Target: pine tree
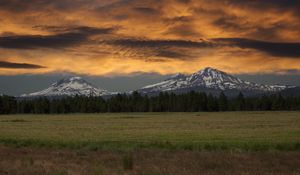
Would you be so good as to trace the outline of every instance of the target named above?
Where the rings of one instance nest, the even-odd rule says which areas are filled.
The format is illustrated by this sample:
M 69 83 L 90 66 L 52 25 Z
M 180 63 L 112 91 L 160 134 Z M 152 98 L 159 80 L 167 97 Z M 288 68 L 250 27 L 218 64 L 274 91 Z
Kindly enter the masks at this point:
M 209 94 L 207 98 L 207 110 L 211 112 L 216 111 L 218 111 L 218 107 L 219 109 L 218 104 L 218 100 L 211 94 Z
M 4 109 L 2 96 L 0 96 L 0 114 L 4 114 Z
M 246 106 L 244 95 L 240 92 L 238 96 L 237 96 L 235 108 L 237 111 L 241 111 L 245 110 Z
M 227 111 L 228 109 L 228 100 L 223 91 L 222 91 L 219 97 L 219 110 L 222 111 Z

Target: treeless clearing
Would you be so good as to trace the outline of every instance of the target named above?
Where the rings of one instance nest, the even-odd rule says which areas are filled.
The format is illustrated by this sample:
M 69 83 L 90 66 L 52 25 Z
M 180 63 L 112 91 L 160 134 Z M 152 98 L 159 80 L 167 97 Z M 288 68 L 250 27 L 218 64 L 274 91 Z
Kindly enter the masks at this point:
M 40 174 L 61 175 L 68 174 L 147 175 L 192 175 L 205 174 L 209 175 L 220 174 L 285 174 L 300 174 L 300 112 L 229 112 L 227 113 L 132 113 L 110 114 L 84 114 L 62 115 L 14 115 L 0 116 L 0 174 L 20 174 L 31 175 Z
M 119 149 L 124 150 L 140 148 L 154 148 L 177 149 L 200 150 L 252 150 L 256 151 L 261 150 L 300 150 L 300 112 L 228 112 L 226 113 L 120 113 L 114 114 L 110 113 L 98 114 L 47 115 L 10 115 L 0 116 L 0 143 L 19 147 L 26 146 L 69 148 L 85 148 L 94 150 L 101 149 Z

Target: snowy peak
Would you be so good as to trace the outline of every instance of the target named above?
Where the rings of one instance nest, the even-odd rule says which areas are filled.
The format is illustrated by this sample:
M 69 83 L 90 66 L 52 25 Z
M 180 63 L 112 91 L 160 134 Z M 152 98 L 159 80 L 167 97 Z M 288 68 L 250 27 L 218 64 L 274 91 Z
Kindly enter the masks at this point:
M 73 77 L 69 78 L 63 79 L 53 84 L 52 85 L 52 86 L 57 87 L 68 88 L 79 89 L 83 89 L 87 87 L 92 86 L 92 85 L 88 83 L 80 77 Z
M 80 78 L 82 77 L 72 77 L 68 80 L 73 81 L 79 80 L 79 81 L 84 79 Z
M 45 96 L 47 97 L 72 96 L 77 96 L 75 95 L 82 96 L 103 96 L 115 94 L 102 89 L 100 89 L 95 87 L 89 83 L 84 80 L 83 78 L 79 77 L 69 77 L 71 78 L 66 78 L 59 81 L 53 84 L 48 88 L 44 90 L 37 92 L 29 94 L 25 94 L 21 96 L 24 97 L 41 97 Z
M 181 79 L 185 79 L 186 77 L 187 76 L 181 73 L 178 73 L 173 75 L 169 78 L 174 80 L 176 79 L 179 80 Z
M 162 82 L 156 84 L 143 87 L 140 91 L 144 93 L 150 93 L 164 91 L 173 91 L 187 89 L 197 89 L 197 88 L 201 89 L 205 88 L 219 90 L 227 90 L 250 91 L 273 92 L 280 91 L 288 87 L 287 86 L 269 85 L 265 85 L 244 81 L 238 78 L 228 74 L 224 72 L 213 68 L 208 67 L 201 70 L 190 75 L 186 75 L 179 73 L 172 76 L 168 79 Z
M 202 74 L 226 74 L 226 73 L 216 69 L 209 67 L 207 67 L 203 69 L 198 71 L 198 72 L 195 73 Z
M 244 84 L 249 84 L 248 82 L 240 80 L 240 79 L 226 73 L 222 71 L 217 70 L 217 69 L 210 68 L 206 68 L 204 69 L 191 75 L 188 80 L 192 85 L 197 86 L 205 86 L 209 88 L 222 89 L 220 90 L 233 89 L 238 88 L 238 87 L 243 85 Z
M 189 80 L 191 81 L 204 80 L 204 83 L 205 81 L 207 85 L 215 82 L 216 83 L 220 83 L 228 81 L 233 81 L 237 83 L 239 83 L 243 82 L 243 81 L 224 72 L 219 70 L 208 67 L 195 73 L 190 76 Z

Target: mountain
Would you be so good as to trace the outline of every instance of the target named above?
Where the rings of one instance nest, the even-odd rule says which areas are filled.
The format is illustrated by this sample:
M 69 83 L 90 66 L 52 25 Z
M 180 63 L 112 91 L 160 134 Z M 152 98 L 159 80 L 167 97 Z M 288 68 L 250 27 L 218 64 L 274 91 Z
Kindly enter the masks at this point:
M 187 92 L 193 90 L 197 91 L 201 91 L 213 93 L 218 93 L 222 91 L 226 92 L 228 95 L 232 94 L 236 94 L 242 92 L 247 95 L 259 94 L 264 93 L 272 93 L 281 91 L 285 89 L 290 88 L 289 86 L 271 85 L 266 85 L 254 83 L 242 80 L 238 78 L 228 74 L 222 71 L 208 67 L 190 75 L 186 75 L 179 73 L 172 76 L 168 79 L 159 83 L 151 85 L 146 86 L 137 91 L 144 94 L 153 94 L 161 92 Z
M 281 95 L 289 97 L 297 97 L 295 96 L 300 97 L 300 87 L 295 87 L 293 88 L 289 88 L 285 89 L 279 93 L 281 93 Z
M 51 97 L 72 96 L 77 96 L 75 95 L 84 96 L 107 96 L 115 94 L 114 92 L 109 92 L 109 91 L 97 88 L 92 85 L 84 80 L 83 78 L 79 77 L 70 77 L 72 78 L 63 79 L 53 84 L 48 88 L 41 91 L 23 95 L 20 97 L 30 97 L 28 98 L 37 97 Z
M 165 92 L 184 93 L 192 91 L 199 91 L 204 92 L 211 93 L 216 95 L 223 91 L 228 96 L 235 96 L 241 91 L 245 96 L 249 96 L 265 94 L 269 94 L 281 92 L 288 95 L 299 94 L 300 89 L 296 87 L 283 85 L 284 86 L 276 85 L 266 85 L 245 81 L 219 70 L 208 67 L 204 69 L 189 75 L 179 73 L 174 75 L 162 82 L 155 84 L 146 86 L 136 91 L 142 94 L 152 95 L 156 95 L 161 92 Z M 107 96 L 116 95 L 116 92 L 110 92 L 106 90 L 100 89 L 95 87 L 80 77 L 70 77 L 72 78 L 63 79 L 53 84 L 48 88 L 44 90 L 37 92 L 22 95 L 21 97 L 25 98 L 44 97 L 52 97 L 73 96 L 77 95 L 82 96 Z

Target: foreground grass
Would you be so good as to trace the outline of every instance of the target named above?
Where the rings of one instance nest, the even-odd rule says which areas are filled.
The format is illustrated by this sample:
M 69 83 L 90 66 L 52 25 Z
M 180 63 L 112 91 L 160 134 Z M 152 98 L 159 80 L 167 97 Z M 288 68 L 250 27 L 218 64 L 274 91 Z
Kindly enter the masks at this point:
M 0 174 L 29 175 L 38 175 L 42 174 L 49 175 L 87 174 L 96 175 L 197 175 L 201 174 L 206 175 L 223 175 L 260 174 L 293 175 L 300 174 L 300 152 L 246 152 L 210 151 L 196 151 L 174 150 L 163 150 L 147 149 L 137 150 L 127 153 L 115 151 L 103 151 L 105 150 L 95 151 L 72 150 L 37 148 L 21 148 L 17 149 L 9 147 L 0 146 Z
M 82 149 L 95 150 L 119 150 L 123 151 L 134 150 L 141 148 L 155 148 L 171 150 L 244 150 L 254 151 L 283 150 L 296 151 L 300 150 L 300 112 L 229 112 L 227 113 L 133 113 L 111 114 L 84 114 L 62 115 L 22 115 L 0 116 L 0 144 L 8 145 L 18 147 L 30 146 L 35 147 L 60 148 Z

